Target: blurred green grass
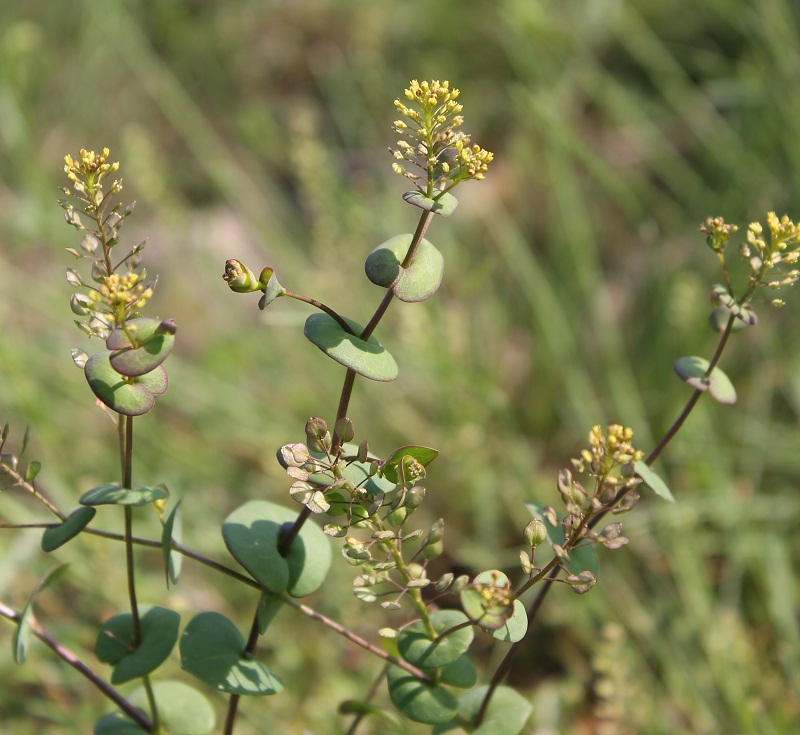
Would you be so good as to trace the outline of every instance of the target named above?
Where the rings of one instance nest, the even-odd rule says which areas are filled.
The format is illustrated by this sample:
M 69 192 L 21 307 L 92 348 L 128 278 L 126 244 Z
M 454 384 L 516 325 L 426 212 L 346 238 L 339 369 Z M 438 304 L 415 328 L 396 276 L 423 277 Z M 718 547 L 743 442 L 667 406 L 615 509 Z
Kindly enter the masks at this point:
M 392 307 L 379 335 L 401 364 L 401 377 L 389 386 L 358 382 L 351 412 L 358 434 L 380 452 L 414 440 L 442 450 L 429 476 L 426 514 L 446 517 L 448 559 L 471 569 L 514 566 L 525 498 L 553 503 L 556 471 L 581 447 L 592 423 L 630 423 L 646 448 L 670 425 L 687 393 L 670 368 L 680 354 L 707 354 L 713 343 L 705 322 L 709 288 L 720 277 L 696 227 L 710 214 L 744 225 L 772 209 L 799 217 L 800 149 L 795 132 L 800 107 L 798 7 L 788 0 L 688 3 L 673 0 L 434 3 L 307 0 L 218 4 L 147 1 L 109 4 L 5 0 L 0 10 L 0 417 L 34 430 L 30 453 L 45 463 L 41 484 L 67 509 L 91 485 L 117 475 L 114 435 L 69 359 L 69 347 L 86 345 L 70 323 L 63 248 L 76 244 L 56 205 L 63 153 L 107 145 L 122 163 L 126 197 L 139 203 L 126 236 L 150 239 L 145 262 L 160 278 L 154 309 L 180 324 L 178 347 L 169 364 L 171 386 L 154 413 L 137 423 L 138 478 L 167 484 L 185 500 L 188 542 L 221 555 L 218 521 L 245 498 L 289 499 L 274 448 L 300 437 L 307 416 L 334 414 L 342 374 L 299 335 L 306 311 L 279 301 L 260 315 L 253 299 L 231 295 L 220 278 L 225 258 L 274 267 L 285 285 L 317 296 L 357 320 L 368 317 L 381 294 L 360 275 L 364 257 L 377 243 L 413 227 L 416 217 L 401 201 L 402 181 L 388 169 L 392 104 L 410 78 L 448 78 L 461 89 L 468 130 L 497 156 L 486 182 L 463 186 L 456 215 L 432 225 L 428 237 L 446 254 L 446 280 L 434 300 Z M 538 705 L 531 732 L 601 733 L 598 640 L 613 659 L 621 733 L 792 733 L 800 717 L 800 630 L 798 626 L 798 374 L 797 301 L 790 291 L 784 311 L 760 310 L 762 325 L 734 341 L 724 363 L 741 396 L 734 408 L 702 403 L 659 467 L 679 499 L 675 508 L 648 500 L 624 521 L 632 545 L 603 559 L 601 583 L 583 599 L 558 589 L 512 678 Z M 341 698 L 361 696 L 379 667 L 329 634 L 285 614 L 291 646 L 264 639 L 263 654 L 287 680 L 287 694 L 243 706 L 248 730 L 345 732 L 331 714 Z M 44 649 L 22 669 L 0 656 L 4 733 L 76 733 L 107 707 Z M 120 555 L 96 541 L 78 541 L 57 555 L 73 562 L 69 583 L 41 598 L 40 619 L 78 649 L 91 644 L 93 625 L 125 604 Z M 19 607 L 52 560 L 39 554 L 37 534 L 6 531 L 0 538 L 0 598 Z M 249 597 L 193 566 L 168 601 L 187 616 L 199 608 L 219 609 L 247 625 Z M 370 618 L 349 593 L 351 569 L 339 569 L 316 604 L 345 622 Z M 31 519 L 31 506 L 4 495 L 3 518 Z M 140 555 L 153 570 L 145 597 L 163 599 L 158 559 Z M 0 626 L 0 644 L 9 649 L 10 626 Z M 120 582 L 92 588 L 97 577 Z

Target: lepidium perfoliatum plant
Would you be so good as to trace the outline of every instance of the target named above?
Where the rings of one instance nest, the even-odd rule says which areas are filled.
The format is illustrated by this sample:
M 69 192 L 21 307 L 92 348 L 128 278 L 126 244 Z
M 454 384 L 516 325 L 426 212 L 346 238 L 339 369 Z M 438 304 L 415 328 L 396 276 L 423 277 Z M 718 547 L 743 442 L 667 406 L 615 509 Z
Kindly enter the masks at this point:
M 419 214 L 414 232 L 391 237 L 366 255 L 365 275 L 383 293 L 370 317 L 358 322 L 317 299 L 293 291 L 268 265 L 255 272 L 237 260 L 227 260 L 223 279 L 235 293 L 261 293 L 259 308 L 265 309 L 277 298 L 293 298 L 316 309 L 305 321 L 304 336 L 345 371 L 333 416 L 308 418 L 302 434 L 291 430 L 276 455 L 287 476 L 285 487 L 243 504 L 222 521 L 221 534 L 233 561 L 219 561 L 179 542 L 179 505 L 164 486 L 139 486 L 133 479 L 134 419 L 149 413 L 168 386 L 164 362 L 175 344 L 176 326 L 171 320 L 143 314 L 154 288 L 141 265 L 143 245 L 123 246 L 119 232 L 134 208 L 115 202 L 122 188 L 107 149 L 65 157 L 68 185 L 60 205 L 81 239 L 66 277 L 75 290 L 70 303 L 79 329 L 102 344 L 91 356 L 75 349 L 72 357 L 117 433 L 121 475 L 79 494 L 77 510 L 60 510 L 35 483 L 41 464 L 21 462 L 28 440 L 27 430 L 16 455 L 7 448 L 9 427 L 2 428 L 0 478 L 5 489 L 29 494 L 55 519 L 33 524 L 3 522 L 4 528 L 44 528 L 40 546 L 50 555 L 79 534 L 95 535 L 97 543 L 115 541 L 124 552 L 128 606 L 100 624 L 93 653 L 77 655 L 51 636 L 34 614 L 35 597 L 64 570 L 56 565 L 32 591 L 21 611 L 0 602 L 0 614 L 16 626 L 12 655 L 23 664 L 35 637 L 109 699 L 115 709 L 93 724 L 97 735 L 214 733 L 218 708 L 208 699 L 209 687 L 225 698 L 222 733 L 234 733 L 242 696 L 281 695 L 283 680 L 258 649 L 262 636 L 281 646 L 279 610 L 287 608 L 373 654 L 381 672 L 378 683 L 358 701 L 324 703 L 348 717 L 348 733 L 370 725 L 403 728 L 402 719 L 431 726 L 434 734 L 455 730 L 491 735 L 516 735 L 525 728 L 535 704 L 503 682 L 550 589 L 558 582 L 582 595 L 597 583 L 597 549 L 616 550 L 628 542 L 616 517 L 635 508 L 642 487 L 671 502 L 672 494 L 651 467 L 705 392 L 721 403 L 734 403 L 737 394 L 718 364 L 731 333 L 757 323 L 754 305 L 759 299 L 780 306 L 776 292 L 798 280 L 799 231 L 788 218 L 769 213 L 766 227 L 752 223 L 738 252 L 746 267 L 742 284 L 731 276 L 729 243 L 737 228 L 710 217 L 701 229 L 721 266 L 723 283 L 712 288 L 711 327 L 721 335 L 709 359 L 694 356 L 678 358 L 673 369 L 694 390 L 672 427 L 647 456 L 633 444 L 633 430 L 620 424 L 591 427 L 586 446 L 556 475 L 553 505 L 520 508 L 519 565 L 514 569 L 487 569 L 474 576 L 429 576 L 430 562 L 444 553 L 445 519 L 420 527 L 415 512 L 425 500 L 428 469 L 439 452 L 414 441 L 386 453 L 376 450 L 348 410 L 356 379 L 388 383 L 398 377 L 397 361 L 375 334 L 393 301 L 421 302 L 435 294 L 442 280 L 444 257 L 425 236 L 432 222 L 456 213 L 455 186 L 483 179 L 494 157 L 463 132 L 459 91 L 445 82 L 411 82 L 397 106 L 392 168 L 415 186 L 402 197 Z M 184 621 L 164 602 L 138 600 L 136 562 L 141 553 L 162 556 L 167 587 L 178 583 L 182 560 L 187 557 L 241 583 L 237 607 L 253 610 L 246 628 L 212 609 Z M 334 560 L 353 567 L 353 593 L 364 605 L 381 606 L 386 624 L 376 631 L 328 618 L 301 599 L 325 593 L 325 579 Z M 491 669 L 483 670 L 472 659 L 469 648 L 478 636 L 502 649 Z M 162 522 L 161 539 L 135 536 L 135 519 L 154 511 Z M 177 647 L 186 681 L 164 681 L 158 671 Z M 269 699 L 249 703 L 270 732 Z M 94 526 L 96 512 L 121 525 L 117 534 Z M 141 686 L 123 697 L 118 686 L 135 681 Z M 437 478 L 428 491 L 434 493 L 448 481 Z

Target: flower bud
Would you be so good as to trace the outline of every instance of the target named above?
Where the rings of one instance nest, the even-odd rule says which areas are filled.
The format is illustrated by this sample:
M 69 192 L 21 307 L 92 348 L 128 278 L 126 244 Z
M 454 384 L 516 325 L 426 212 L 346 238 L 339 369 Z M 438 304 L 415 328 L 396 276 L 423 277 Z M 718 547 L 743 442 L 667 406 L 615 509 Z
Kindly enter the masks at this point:
M 262 289 L 260 282 L 253 272 L 248 269 L 239 261 L 234 259 L 226 260 L 225 268 L 225 272 L 222 277 L 227 282 L 230 289 L 237 293 L 248 293 L 258 291 Z
M 532 548 L 535 548 L 546 541 L 548 537 L 547 529 L 545 525 L 540 519 L 537 518 L 530 521 L 526 526 L 523 532 L 526 543 Z

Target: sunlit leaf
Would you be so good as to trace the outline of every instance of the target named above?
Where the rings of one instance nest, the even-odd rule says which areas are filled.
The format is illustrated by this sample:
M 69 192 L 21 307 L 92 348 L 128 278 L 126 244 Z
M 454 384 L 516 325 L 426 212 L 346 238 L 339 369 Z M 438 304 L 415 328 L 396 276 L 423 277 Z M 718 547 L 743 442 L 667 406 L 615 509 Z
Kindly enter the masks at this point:
M 238 508 L 227 517 L 221 529 L 225 543 L 232 556 L 258 581 L 274 595 L 286 591 L 294 597 L 303 597 L 312 594 L 321 586 L 330 567 L 332 557 L 330 540 L 316 524 L 307 521 L 284 558 L 279 552 L 278 547 L 282 527 L 291 525 L 297 519 L 297 513 L 268 501 L 251 501 Z
M 134 648 L 133 618 L 129 611 L 118 614 L 107 620 L 102 624 L 95 643 L 95 654 L 101 662 L 111 664 L 113 668 L 111 682 L 116 685 L 147 675 L 159 667 L 169 656 L 178 638 L 180 615 L 176 612 L 163 607 L 142 605 L 139 609 L 141 633 L 141 643 Z
M 372 380 L 386 382 L 396 379 L 398 372 L 397 364 L 391 354 L 382 347 L 372 335 L 367 341 L 355 336 L 363 332 L 363 327 L 352 320 L 344 319 L 356 334 L 348 334 L 336 320 L 324 313 L 316 313 L 309 316 L 305 323 L 304 335 L 323 352 L 337 362 Z
M 261 662 L 249 657 L 244 657 L 245 641 L 235 625 L 223 615 L 215 612 L 205 612 L 197 615 L 189 622 L 180 640 L 181 665 L 184 670 L 218 690 L 232 694 L 249 695 L 270 695 L 282 691 L 283 685 L 280 679 Z

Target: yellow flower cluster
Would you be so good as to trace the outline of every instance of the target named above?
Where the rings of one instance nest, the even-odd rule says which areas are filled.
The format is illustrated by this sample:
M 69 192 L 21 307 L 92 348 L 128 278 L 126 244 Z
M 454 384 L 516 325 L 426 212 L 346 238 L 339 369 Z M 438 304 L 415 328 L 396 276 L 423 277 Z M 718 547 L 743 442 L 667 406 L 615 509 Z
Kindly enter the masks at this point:
M 67 177 L 77 192 L 84 194 L 88 191 L 93 194 L 99 188 L 102 178 L 109 173 L 116 172 L 119 168 L 119 162 L 107 162 L 111 151 L 105 147 L 99 154 L 94 151 L 80 150 L 78 160 L 69 155 L 64 156 L 64 170 Z M 122 189 L 121 181 L 113 181 L 112 186 L 112 192 L 116 193 Z
M 774 211 L 767 213 L 768 239 L 762 225 L 757 222 L 751 223 L 748 228 L 746 240 L 741 249 L 741 253 L 750 270 L 748 278 L 751 287 L 765 286 L 773 290 L 792 285 L 800 278 L 800 269 L 794 268 L 785 271 L 782 266 L 795 266 L 800 258 L 800 229 L 786 214 L 779 218 Z M 774 299 L 770 302 L 776 306 L 781 306 L 785 303 L 780 299 Z
M 457 129 L 463 124 L 462 105 L 456 101 L 461 91 L 451 87 L 448 81 L 422 81 L 412 80 L 404 92 L 405 100 L 395 100 L 394 105 L 407 120 L 398 120 L 393 123 L 393 131 L 402 137 L 390 151 L 394 157 L 393 170 L 411 180 L 417 188 L 428 196 L 438 195 L 469 179 L 481 180 L 493 158 L 493 154 L 472 143 L 469 135 Z
M 633 436 L 633 429 L 617 424 L 608 425 L 605 434 L 599 425 L 594 426 L 589 433 L 589 448 L 581 451 L 580 457 L 570 460 L 577 471 L 582 473 L 587 471 L 592 475 L 606 477 L 606 481 L 613 481 L 613 478 L 607 476 L 611 471 L 641 459 L 644 454 L 639 450 L 635 449 L 631 441 Z
M 96 303 L 102 301 L 114 312 L 121 308 L 126 310 L 141 309 L 153 295 L 153 287 L 147 287 L 142 283 L 145 274 L 130 272 L 126 275 L 112 274 L 104 278 L 103 283 L 89 294 L 90 299 Z

